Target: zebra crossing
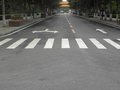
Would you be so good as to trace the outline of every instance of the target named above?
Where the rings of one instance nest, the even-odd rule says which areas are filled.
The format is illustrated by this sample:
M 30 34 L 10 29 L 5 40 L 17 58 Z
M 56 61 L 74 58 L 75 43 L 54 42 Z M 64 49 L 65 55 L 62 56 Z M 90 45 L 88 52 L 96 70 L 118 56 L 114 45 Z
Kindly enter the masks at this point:
M 49 49 L 53 47 L 54 39 L 48 39 L 46 43 L 44 48 Z
M 39 42 L 41 39 L 34 39 L 33 41 L 28 44 L 25 48 L 26 49 L 30 49 L 35 48 L 35 47 Z
M 15 49 L 17 48 L 24 43 L 28 43 L 27 44 L 24 48 L 25 49 L 33 49 L 37 46 L 39 42 L 41 42 L 42 39 L 40 38 L 35 38 L 31 41 L 29 42 L 25 42 L 29 39 L 27 38 L 23 38 L 19 39 L 15 41 L 10 45 L 4 48 L 7 49 Z M 74 40 L 79 49 L 89 49 L 90 47 L 90 45 L 87 45 L 85 41 L 81 38 L 75 38 Z M 108 49 L 107 46 L 103 45 L 100 41 L 95 38 L 90 38 L 88 39 L 91 43 L 92 44 L 97 48 L 95 49 Z M 70 49 L 72 44 L 72 42 L 71 44 L 69 38 L 62 38 L 60 42 L 61 42 L 61 44 L 60 48 L 63 49 Z M 109 38 L 105 39 L 102 39 L 102 40 L 116 49 L 120 49 L 120 39 L 115 39 L 119 41 L 118 43 L 111 39 L 107 39 Z M 46 41 L 44 46 L 43 49 L 50 49 L 54 48 L 54 44 L 58 42 L 55 42 L 56 39 L 54 38 L 48 38 L 47 41 Z M 6 46 L 8 42 L 11 42 L 15 39 L 11 38 L 7 38 L 1 41 L 0 42 L 0 47 L 5 45 L 6 43 Z

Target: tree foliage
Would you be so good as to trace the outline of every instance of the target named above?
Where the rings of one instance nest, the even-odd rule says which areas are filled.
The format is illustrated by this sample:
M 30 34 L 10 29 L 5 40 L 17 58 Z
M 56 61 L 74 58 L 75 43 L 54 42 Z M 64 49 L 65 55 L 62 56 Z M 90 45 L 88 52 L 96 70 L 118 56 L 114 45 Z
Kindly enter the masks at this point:
M 97 12 L 98 10 L 102 10 L 107 11 L 111 13 L 120 13 L 120 0 L 69 0 L 71 3 L 71 7 L 75 9 L 79 9 L 84 12 Z
M 55 9 L 57 7 L 60 0 L 5 0 L 5 4 L 6 8 L 5 6 L 6 10 L 6 13 L 19 13 L 32 12 L 34 10 L 36 11 L 34 12 L 39 12 L 43 10 L 48 8 L 51 9 Z M 0 0 L 0 13 L 2 13 L 2 0 Z

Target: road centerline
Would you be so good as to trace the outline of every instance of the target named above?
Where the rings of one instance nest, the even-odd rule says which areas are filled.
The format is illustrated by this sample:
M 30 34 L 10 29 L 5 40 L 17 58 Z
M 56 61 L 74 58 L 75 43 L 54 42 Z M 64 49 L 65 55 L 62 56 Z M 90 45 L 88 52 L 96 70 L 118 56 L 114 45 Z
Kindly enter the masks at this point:
M 72 25 L 66 15 L 65 16 L 65 17 L 70 27 L 72 32 L 75 34 L 76 33 L 75 30 L 74 30 Z

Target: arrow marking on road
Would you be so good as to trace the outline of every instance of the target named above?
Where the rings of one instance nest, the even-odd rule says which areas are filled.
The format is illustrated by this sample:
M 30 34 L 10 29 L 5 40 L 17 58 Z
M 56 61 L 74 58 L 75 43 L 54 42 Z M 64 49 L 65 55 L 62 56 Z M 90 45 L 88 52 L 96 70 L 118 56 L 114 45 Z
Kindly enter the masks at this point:
M 106 34 L 108 33 L 101 29 L 96 29 L 96 31 L 98 31 L 104 34 Z
M 52 33 L 56 34 L 54 33 L 58 33 L 58 31 L 49 31 L 49 29 L 45 29 L 44 31 L 32 31 L 32 33 L 44 33 L 45 32 Z

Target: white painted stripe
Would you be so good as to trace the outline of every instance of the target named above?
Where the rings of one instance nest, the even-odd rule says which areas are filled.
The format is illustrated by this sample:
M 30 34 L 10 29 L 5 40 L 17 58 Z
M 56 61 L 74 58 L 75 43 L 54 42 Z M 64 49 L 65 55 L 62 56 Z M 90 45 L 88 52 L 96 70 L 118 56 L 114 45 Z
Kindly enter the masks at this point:
M 74 26 L 70 25 L 71 28 L 74 28 L 72 27 Z
M 51 49 L 52 48 L 54 43 L 54 39 L 50 38 L 51 39 L 48 39 L 46 43 L 44 48 L 47 49 Z
M 120 39 L 116 39 L 119 40 L 120 42 Z
M 71 30 L 73 31 L 71 32 L 76 33 L 74 29 Z
M 97 40 L 93 38 L 91 38 L 90 41 L 99 49 L 108 49 L 103 45 Z
M 71 24 L 66 15 L 65 16 L 65 17 L 67 21 L 69 24 L 70 26 Z
M 6 37 L 14 34 L 21 31 L 26 29 L 40 22 L 41 21 L 42 21 L 41 19 L 40 21 L 36 21 L 36 22 L 26 26 L 27 27 L 20 28 L 22 29 L 15 30 L 15 31 L 5 35 L 1 36 L 0 35 L 0 39 L 2 37 Z
M 2 41 L 0 41 L 0 46 L 12 40 L 12 38 L 8 38 Z
M 86 45 L 82 39 L 76 39 L 77 43 L 79 47 L 80 48 L 84 49 L 88 49 L 87 45 Z
M 18 47 L 20 45 L 25 41 L 28 39 L 25 38 L 23 39 L 21 39 L 17 41 L 8 47 L 6 48 L 9 49 L 14 49 Z
M 104 39 L 105 41 L 117 49 L 120 49 L 120 45 L 110 39 Z
M 39 42 L 41 39 L 34 39 L 31 43 L 27 45 L 28 46 L 24 48 L 26 49 L 31 49 L 35 48 L 35 47 Z
M 72 25 L 66 15 L 65 16 L 65 17 L 68 23 L 72 29 L 71 29 L 74 34 L 76 33 L 75 30 L 74 30 Z
M 62 39 L 62 48 L 70 48 L 69 41 L 68 39 Z
M 104 34 L 106 34 L 108 33 L 101 29 L 96 29 L 96 31 L 98 31 Z

